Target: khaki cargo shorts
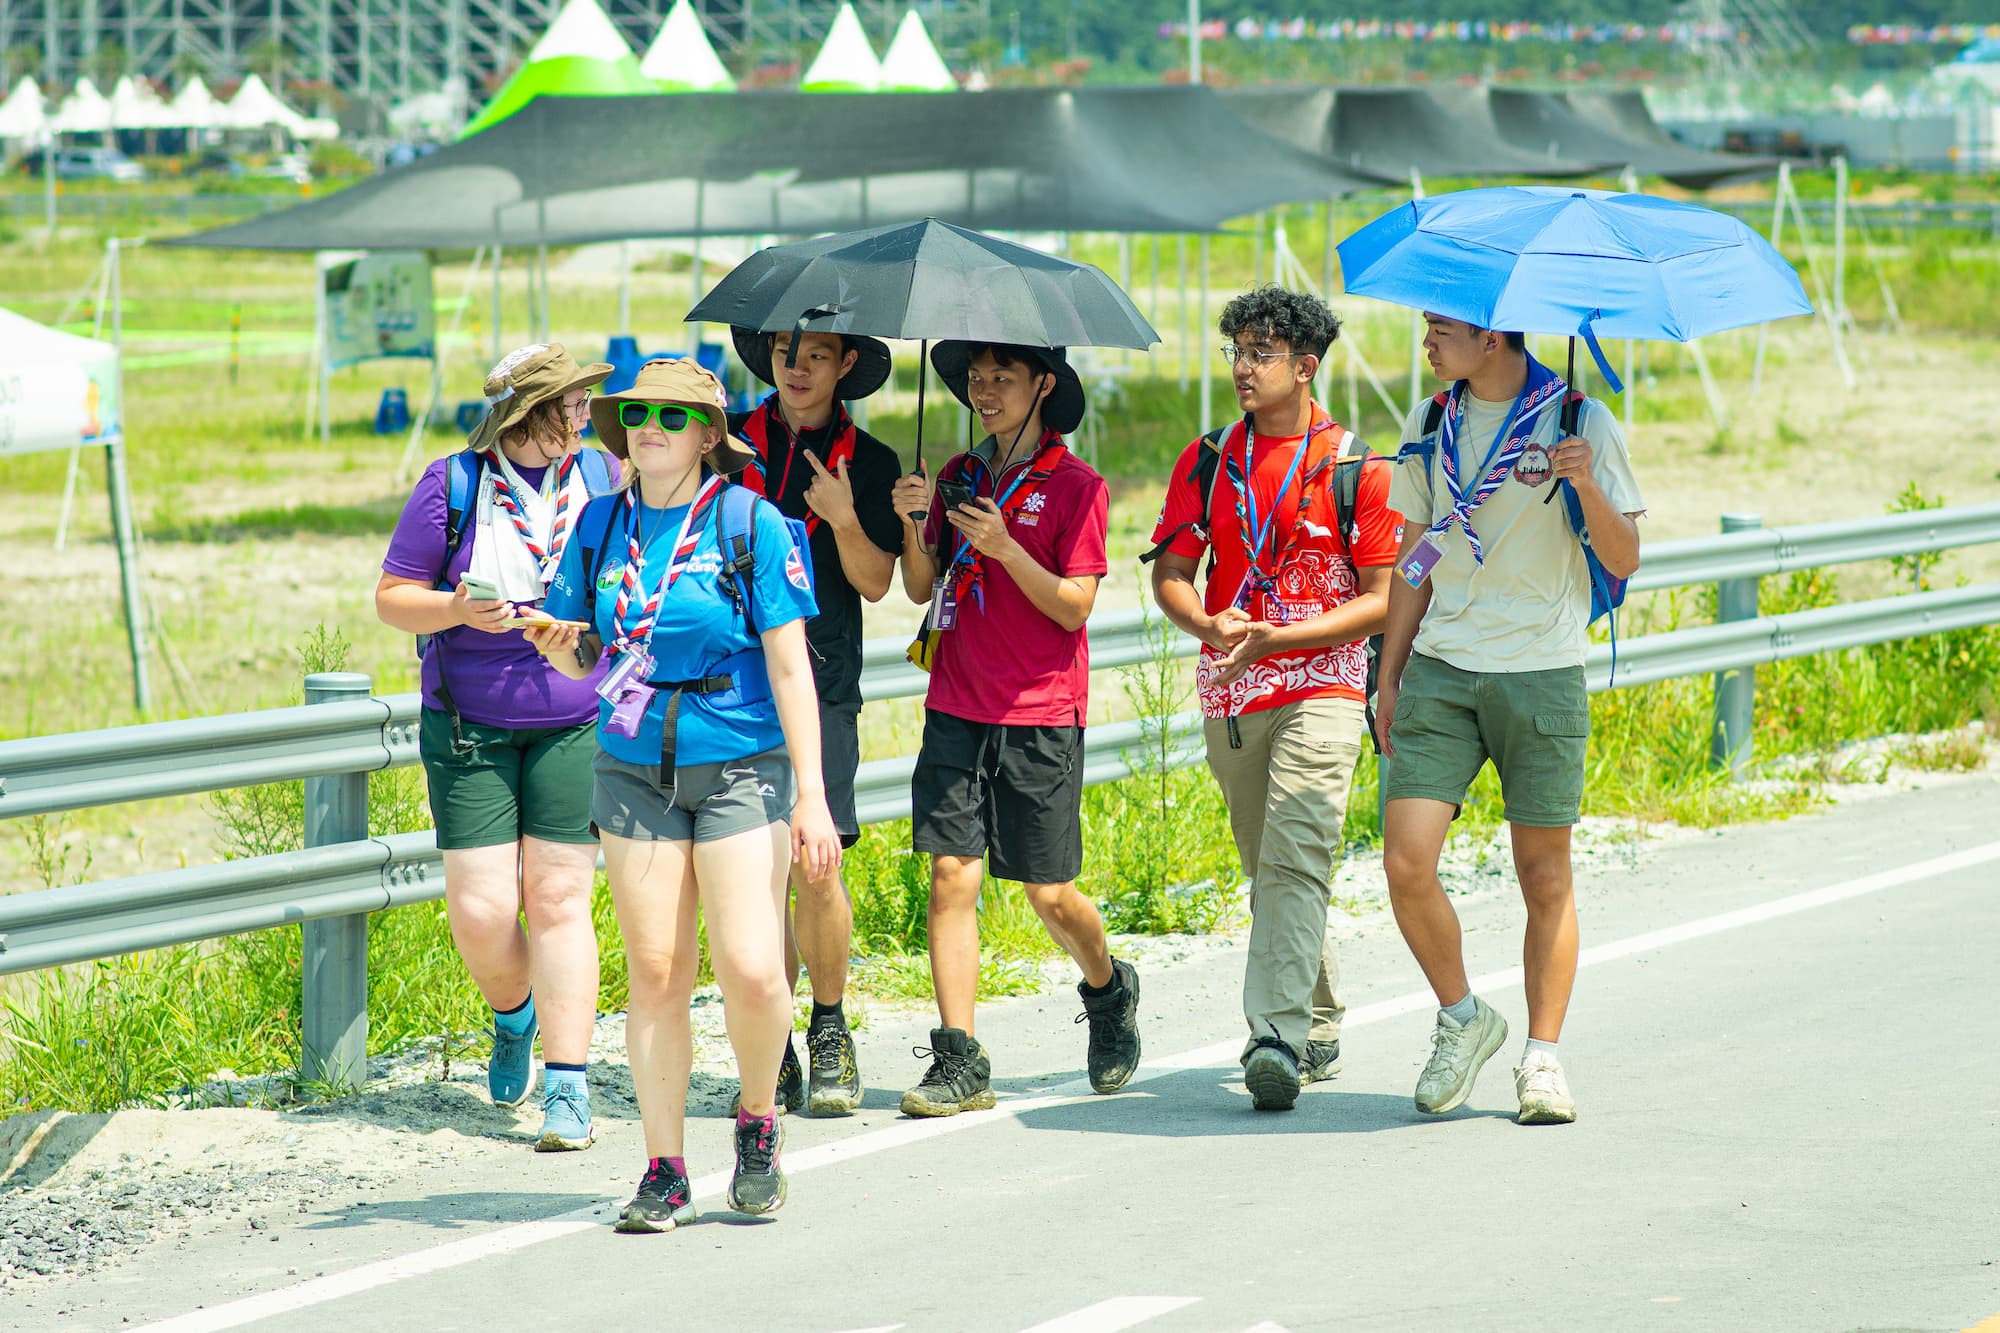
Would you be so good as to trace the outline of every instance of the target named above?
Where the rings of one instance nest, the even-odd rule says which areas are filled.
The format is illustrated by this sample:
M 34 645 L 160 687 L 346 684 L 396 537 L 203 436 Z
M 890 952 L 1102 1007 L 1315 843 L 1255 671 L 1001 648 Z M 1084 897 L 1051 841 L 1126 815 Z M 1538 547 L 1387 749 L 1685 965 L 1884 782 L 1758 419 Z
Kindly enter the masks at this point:
M 1490 757 L 1500 777 L 1506 822 L 1536 827 L 1566 827 L 1579 822 L 1590 720 L 1584 670 L 1581 666 L 1522 673 L 1471 673 L 1422 654 L 1412 654 L 1401 681 L 1391 733 L 1393 755 L 1387 766 L 1386 799 L 1429 799 L 1461 807 L 1470 784 Z

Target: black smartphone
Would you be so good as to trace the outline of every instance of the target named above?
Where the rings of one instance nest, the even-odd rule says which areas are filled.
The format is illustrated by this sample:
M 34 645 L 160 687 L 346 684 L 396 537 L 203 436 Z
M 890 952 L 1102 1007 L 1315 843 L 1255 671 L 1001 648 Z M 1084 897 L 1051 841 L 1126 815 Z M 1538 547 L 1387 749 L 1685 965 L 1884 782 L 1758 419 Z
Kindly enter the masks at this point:
M 972 486 L 961 481 L 950 479 L 940 479 L 935 486 L 936 493 L 942 503 L 944 515 L 948 519 L 955 510 L 961 506 L 972 506 L 976 494 Z

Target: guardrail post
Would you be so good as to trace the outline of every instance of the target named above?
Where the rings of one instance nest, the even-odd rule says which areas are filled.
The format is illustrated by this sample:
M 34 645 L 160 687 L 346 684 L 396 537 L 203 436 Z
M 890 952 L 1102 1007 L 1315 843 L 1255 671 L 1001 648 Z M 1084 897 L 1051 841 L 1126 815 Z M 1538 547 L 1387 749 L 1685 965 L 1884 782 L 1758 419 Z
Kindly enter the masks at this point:
M 1755 667 L 1747 666 L 1715 673 L 1714 682 L 1714 717 L 1711 738 L 1711 768 L 1728 768 L 1732 775 L 1740 773 L 1750 758 L 1754 707 Z M 1717 623 L 1757 618 L 1760 578 L 1753 576 L 1718 581 Z M 1761 515 L 1738 513 L 1721 516 L 1721 529 L 1724 534 L 1761 528 Z
M 366 1076 L 367 1014 L 367 915 L 358 914 L 303 923 L 303 986 L 302 1080 L 343 1092 L 358 1090 Z M 361 771 L 304 780 L 304 843 L 309 847 L 363 840 L 369 836 L 368 775 Z M 331 672 L 306 676 L 305 703 L 312 705 L 367 699 L 373 683 L 365 673 Z

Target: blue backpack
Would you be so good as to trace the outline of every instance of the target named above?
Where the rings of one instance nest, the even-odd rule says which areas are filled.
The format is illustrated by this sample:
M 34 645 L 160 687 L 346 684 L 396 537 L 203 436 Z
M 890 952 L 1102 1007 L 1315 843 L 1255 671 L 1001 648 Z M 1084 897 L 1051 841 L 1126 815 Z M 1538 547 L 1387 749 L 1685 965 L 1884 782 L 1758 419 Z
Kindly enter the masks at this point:
M 1591 586 L 1591 606 L 1588 623 L 1592 624 L 1619 608 L 1625 601 L 1628 581 L 1609 574 L 1592 547 L 1580 501 L 1570 483 L 1562 480 L 1559 484 L 1571 529 L 1583 547 Z M 1449 400 L 1449 392 L 1440 392 L 1427 404 L 1422 440 L 1403 445 L 1399 458 L 1423 458 L 1428 469 L 1434 460 L 1443 419 Z M 1585 395 L 1573 390 L 1566 395 L 1560 418 L 1560 433 L 1564 436 L 1576 435 Z M 1612 633 L 1615 655 L 1615 616 Z

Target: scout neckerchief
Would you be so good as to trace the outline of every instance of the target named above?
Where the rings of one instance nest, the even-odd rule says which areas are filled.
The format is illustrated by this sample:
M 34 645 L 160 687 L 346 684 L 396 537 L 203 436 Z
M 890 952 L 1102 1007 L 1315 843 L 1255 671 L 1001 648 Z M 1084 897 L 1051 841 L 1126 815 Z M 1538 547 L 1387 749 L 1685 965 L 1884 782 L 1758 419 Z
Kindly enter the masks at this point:
M 1259 525 L 1254 490 L 1247 480 L 1254 470 L 1254 428 L 1247 416 L 1241 426 L 1242 447 L 1239 455 L 1223 449 L 1223 464 L 1236 493 L 1236 511 L 1246 562 L 1245 596 L 1252 589 L 1268 594 L 1275 589 L 1275 571 L 1282 563 L 1276 532 L 1286 499 L 1317 437 L 1334 428 L 1334 423 L 1315 402 L 1308 430 L 1296 447 L 1288 471 L 1263 522 Z M 1306 489 L 1323 464 L 1323 459 L 1306 477 L 1292 515 L 1287 546 L 1295 541 L 1306 502 Z M 1261 565 L 1269 546 L 1272 572 L 1266 573 Z
M 1427 538 L 1440 545 L 1454 524 L 1463 528 L 1476 563 L 1483 564 L 1483 547 L 1471 521 L 1473 512 L 1503 486 L 1535 430 L 1542 412 L 1560 402 L 1567 387 L 1563 379 L 1529 356 L 1525 384 L 1508 418 L 1503 422 L 1481 466 L 1476 489 L 1469 497 L 1459 481 L 1455 439 L 1465 411 L 1463 399 L 1467 382 L 1462 380 L 1453 385 L 1447 402 L 1437 454 L 1452 503 L 1450 510 L 1428 530 Z
M 722 477 L 711 474 L 703 483 L 685 513 L 664 576 L 633 617 L 633 606 L 643 585 L 643 547 L 639 537 L 637 485 L 626 492 L 627 559 L 615 605 L 613 625 L 616 633 L 609 650 L 614 653 L 642 650 L 648 644 L 663 597 L 686 568 L 700 539 L 699 519 L 706 504 L 725 484 Z
M 794 432 L 783 419 L 774 394 L 743 422 L 742 435 L 753 447 L 753 460 L 740 475 L 737 481 L 746 488 L 783 506 L 794 462 L 805 449 L 800 432 Z M 842 462 L 852 462 L 856 446 L 856 428 L 843 405 L 836 403 L 831 428 L 831 444 L 823 463 L 827 470 L 838 475 Z M 768 488 L 768 462 L 771 456 L 770 440 L 780 431 L 786 444 L 784 469 L 774 492 Z M 807 506 L 803 517 L 809 538 L 816 534 L 822 518 Z
M 1023 510 L 1061 461 L 1066 448 L 1061 433 L 1046 428 L 1030 462 L 1016 465 L 1020 469 L 1004 491 L 999 491 L 995 497 L 1003 522 L 1010 524 Z M 955 595 L 971 592 L 975 603 L 983 613 L 983 558 L 966 537 L 959 535 L 955 553 L 945 576 L 946 581 L 956 581 Z M 965 477 L 976 463 L 983 471 L 991 467 L 977 452 L 967 455 L 959 476 Z

